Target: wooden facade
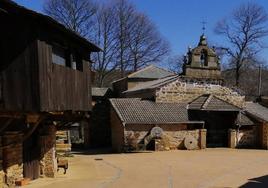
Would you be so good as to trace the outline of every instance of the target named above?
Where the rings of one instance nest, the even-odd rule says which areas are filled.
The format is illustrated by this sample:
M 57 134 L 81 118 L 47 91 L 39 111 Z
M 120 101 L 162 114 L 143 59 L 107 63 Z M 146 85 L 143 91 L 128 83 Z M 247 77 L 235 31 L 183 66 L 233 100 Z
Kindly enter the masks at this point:
M 70 111 L 91 111 L 91 98 L 90 59 L 90 53 L 99 51 L 100 49 L 74 33 L 68 30 L 47 16 L 36 13 L 9 1 L 0 1 L 0 19 L 1 25 L 0 42 L 0 62 L 1 66 L 0 79 L 0 111 L 19 112 L 47 112 Z M 75 69 L 70 66 L 64 66 L 52 63 L 52 49 L 54 45 L 59 45 L 68 53 L 66 63 L 75 53 L 81 62 L 80 70 Z

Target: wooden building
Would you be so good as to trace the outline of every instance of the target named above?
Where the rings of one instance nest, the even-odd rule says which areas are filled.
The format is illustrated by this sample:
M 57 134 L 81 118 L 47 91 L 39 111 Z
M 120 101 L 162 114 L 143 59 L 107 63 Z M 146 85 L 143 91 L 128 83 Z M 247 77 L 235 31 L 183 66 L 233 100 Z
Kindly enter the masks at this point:
M 56 127 L 87 119 L 91 108 L 91 100 L 90 53 L 101 51 L 98 47 L 86 40 L 49 17 L 25 8 L 9 0 L 0 0 L 0 22 L 1 24 L 0 35 L 0 119 L 1 123 L 0 132 L 2 143 L 1 152 L 0 186 L 4 183 L 11 187 L 17 181 L 24 177 L 25 178 L 35 179 L 42 175 L 53 177 L 56 171 L 55 137 Z

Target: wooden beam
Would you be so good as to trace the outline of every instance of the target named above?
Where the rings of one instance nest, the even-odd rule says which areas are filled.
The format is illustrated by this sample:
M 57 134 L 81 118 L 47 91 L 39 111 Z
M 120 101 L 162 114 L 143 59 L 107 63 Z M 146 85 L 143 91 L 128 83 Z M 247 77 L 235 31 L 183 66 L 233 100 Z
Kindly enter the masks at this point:
M 39 114 L 27 114 L 26 117 L 26 123 L 35 123 L 39 121 L 41 115 Z
M 13 119 L 9 119 L 1 126 L 0 130 L 0 134 L 1 133 L 12 123 Z
M 29 131 L 25 134 L 24 133 L 23 140 L 23 141 L 27 140 L 32 134 L 36 129 L 41 122 L 45 119 L 45 116 L 40 116 L 38 120 L 33 124 Z

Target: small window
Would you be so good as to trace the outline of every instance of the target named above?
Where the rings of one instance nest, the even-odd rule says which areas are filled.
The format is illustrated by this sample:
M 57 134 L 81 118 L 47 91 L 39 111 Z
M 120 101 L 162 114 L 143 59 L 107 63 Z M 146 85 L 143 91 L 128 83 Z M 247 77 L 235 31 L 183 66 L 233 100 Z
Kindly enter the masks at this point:
M 57 45 L 53 45 L 52 48 L 52 61 L 55 65 L 56 64 L 64 66 L 67 66 L 68 62 L 67 64 L 67 54 L 65 49 Z

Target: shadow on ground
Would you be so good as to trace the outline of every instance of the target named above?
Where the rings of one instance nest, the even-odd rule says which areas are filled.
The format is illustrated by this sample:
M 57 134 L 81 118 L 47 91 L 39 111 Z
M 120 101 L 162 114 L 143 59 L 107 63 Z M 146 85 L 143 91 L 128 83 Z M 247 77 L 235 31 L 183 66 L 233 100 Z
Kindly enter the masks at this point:
M 84 155 L 103 155 L 108 154 L 106 155 L 111 154 L 121 154 L 119 153 L 114 153 L 112 149 L 110 148 L 99 148 L 97 149 L 91 149 L 87 150 L 79 149 L 72 149 L 71 153 L 73 154 Z M 152 153 L 152 151 L 133 151 L 131 152 L 126 152 L 123 154 L 127 154 L 144 153 Z
M 240 188 L 268 188 L 268 175 L 264 176 L 263 176 L 255 178 L 249 179 L 247 183 L 239 187 Z

